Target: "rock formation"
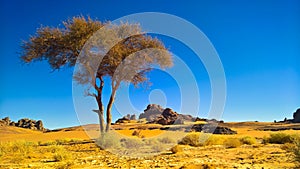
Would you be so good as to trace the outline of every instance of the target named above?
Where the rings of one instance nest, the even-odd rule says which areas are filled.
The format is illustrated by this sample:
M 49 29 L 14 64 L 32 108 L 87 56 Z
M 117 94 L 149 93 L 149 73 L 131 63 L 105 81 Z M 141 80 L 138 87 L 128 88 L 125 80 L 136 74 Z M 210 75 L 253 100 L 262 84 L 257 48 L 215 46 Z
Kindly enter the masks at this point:
M 43 123 L 41 120 L 38 120 L 38 121 L 26 118 L 18 120 L 18 122 L 11 121 L 9 118 L 10 117 L 6 117 L 1 120 L 0 121 L 0 125 L 14 126 L 24 128 L 35 130 L 44 131 L 48 130 L 44 128 Z
M 194 121 L 197 119 L 190 115 L 186 115 L 180 114 L 176 112 L 169 108 L 164 109 L 159 105 L 153 104 L 149 104 L 142 114 L 139 117 L 139 119 L 145 118 L 149 123 L 152 123 L 164 125 L 178 124 L 182 124 L 186 121 Z
M 136 116 L 134 113 L 133 115 L 127 114 L 127 115 L 123 117 L 118 119 L 115 123 L 119 124 L 118 123 L 120 124 L 121 123 L 127 123 L 136 122 Z
M 139 119 L 143 119 L 144 117 L 148 122 L 149 120 L 149 122 L 154 120 L 158 117 L 161 117 L 161 115 L 164 110 L 160 105 L 153 104 L 149 104 L 145 110 L 144 109 L 144 113 L 141 113 L 139 117 Z
M 126 116 L 123 117 L 119 119 L 115 122 L 116 124 L 119 123 L 129 123 L 130 121 L 130 119 Z
M 300 108 L 298 109 L 297 110 L 293 115 L 293 119 L 294 117 L 293 122 L 296 123 L 300 123 Z
M 229 128 L 228 127 L 216 126 L 218 124 L 196 124 L 194 125 L 193 125 L 191 129 L 190 130 L 190 131 L 201 132 L 207 133 L 220 134 L 237 134 L 237 132 L 232 130 Z

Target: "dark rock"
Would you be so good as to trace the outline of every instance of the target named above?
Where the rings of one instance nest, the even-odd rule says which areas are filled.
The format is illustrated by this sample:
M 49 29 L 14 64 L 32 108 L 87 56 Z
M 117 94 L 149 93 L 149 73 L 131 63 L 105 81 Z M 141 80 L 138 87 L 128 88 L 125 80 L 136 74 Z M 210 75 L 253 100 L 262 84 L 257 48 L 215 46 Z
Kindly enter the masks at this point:
M 178 113 L 174 112 L 172 109 L 168 108 L 167 108 L 163 111 L 162 116 L 167 119 L 173 119 L 171 120 L 175 119 L 173 120 L 177 119 L 178 115 Z
M 130 120 L 136 120 L 136 115 L 134 114 L 130 116 Z
M 41 120 L 38 120 L 35 124 L 36 129 L 39 130 L 44 130 L 43 123 Z
M 207 133 L 220 134 L 237 134 L 237 132 L 232 130 L 229 128 L 228 127 L 216 126 L 218 124 L 196 124 L 194 125 L 193 125 L 191 129 L 190 130 L 190 131 L 201 132 Z
M 9 118 L 10 117 L 6 117 L 2 119 L 5 125 L 9 125 L 11 121 Z
M 1 120 L 0 119 L 0 124 L 11 126 L 14 126 L 24 128 L 36 130 L 45 131 L 48 129 L 45 129 L 41 120 L 38 121 L 29 119 L 27 118 L 22 119 L 18 120 L 18 122 L 17 123 L 13 121 L 12 121 L 7 117 L 5 118 Z
M 297 110 L 293 115 L 293 119 L 294 117 L 293 122 L 296 123 L 300 123 L 300 108 L 298 109 Z
M 117 124 L 120 123 L 118 124 L 123 123 L 129 123 L 130 121 L 130 119 L 126 116 L 123 117 L 119 119 L 115 122 Z

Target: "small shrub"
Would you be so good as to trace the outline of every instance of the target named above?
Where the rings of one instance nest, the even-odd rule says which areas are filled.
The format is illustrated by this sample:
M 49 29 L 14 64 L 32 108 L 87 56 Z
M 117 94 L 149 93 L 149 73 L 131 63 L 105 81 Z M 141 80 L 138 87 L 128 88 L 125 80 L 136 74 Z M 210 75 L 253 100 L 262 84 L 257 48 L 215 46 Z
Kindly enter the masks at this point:
M 102 134 L 101 137 L 96 140 L 97 145 L 98 145 L 103 149 L 105 149 L 115 147 L 115 148 L 120 146 L 120 142 L 118 138 L 114 135 L 109 133 L 104 133 L 106 134 Z
M 57 145 L 57 142 L 55 141 L 46 141 L 48 142 L 43 142 L 45 143 L 41 142 L 38 144 L 41 146 L 46 146 Z
M 269 142 L 269 137 L 264 136 L 262 140 L 262 144 L 268 144 Z
M 53 155 L 54 160 L 57 162 L 65 161 L 71 159 L 72 155 L 71 157 L 71 154 L 64 149 L 61 150 L 57 152 Z
M 224 141 L 224 146 L 227 148 L 236 148 L 242 145 L 241 144 L 241 143 L 239 139 L 235 138 L 229 138 Z
M 215 136 L 213 135 L 211 136 L 206 140 L 204 144 L 205 146 L 216 145 L 223 145 L 225 140 L 225 138 L 220 136 Z
M 200 133 L 192 133 L 187 135 L 178 143 L 180 144 L 194 146 L 200 146 L 202 145 L 200 141 Z
M 124 147 L 128 148 L 129 149 L 137 149 L 143 146 L 143 142 L 139 139 L 135 138 L 130 138 L 132 139 L 127 139 L 122 143 Z
M 132 136 L 142 137 L 141 132 L 141 130 L 134 130 L 132 134 Z
M 240 138 L 240 142 L 243 144 L 251 145 L 256 144 L 256 139 L 253 137 L 248 136 Z
M 59 145 L 64 145 L 69 143 L 71 141 L 68 139 L 59 139 L 55 140 L 56 144 Z
M 295 147 L 292 152 L 293 152 L 295 156 L 295 160 L 297 164 L 297 168 L 298 166 L 300 169 L 300 138 L 299 137 L 294 140 Z
M 168 137 L 164 137 L 157 140 L 162 143 L 167 144 L 175 143 L 175 140 L 171 139 L 173 138 Z
M 71 168 L 74 164 L 74 162 L 70 161 L 66 161 L 68 162 L 60 163 L 59 163 L 55 165 L 55 169 L 67 169 Z
M 173 154 L 179 153 L 183 152 L 183 148 L 178 145 L 176 145 L 170 149 Z
M 164 145 L 160 143 L 161 144 L 156 144 L 151 147 L 154 152 L 161 152 L 165 150 L 165 146 Z
M 294 136 L 283 133 L 273 133 L 275 134 L 271 134 L 267 141 L 268 143 L 279 144 L 292 143 L 294 138 L 292 137 Z
M 289 152 L 293 153 L 294 160 L 296 165 L 296 168 L 300 168 L 300 137 L 298 136 L 294 136 L 293 138 L 293 142 L 291 143 L 286 143 L 282 146 L 282 150 L 283 149 Z
M 60 145 L 49 145 L 51 146 L 47 146 L 46 152 L 55 153 L 60 152 L 61 151 L 65 151 L 63 150 L 64 148 L 64 147 Z
M 149 139 L 143 139 L 144 144 L 148 145 L 152 145 L 159 144 L 159 141 L 157 139 L 151 138 Z
M 14 142 L 10 142 L 0 143 L 0 157 L 10 157 L 10 161 L 13 163 L 19 163 L 26 159 L 31 158 L 31 153 L 36 149 L 37 145 L 37 143 L 30 142 L 24 141 L 18 141 Z

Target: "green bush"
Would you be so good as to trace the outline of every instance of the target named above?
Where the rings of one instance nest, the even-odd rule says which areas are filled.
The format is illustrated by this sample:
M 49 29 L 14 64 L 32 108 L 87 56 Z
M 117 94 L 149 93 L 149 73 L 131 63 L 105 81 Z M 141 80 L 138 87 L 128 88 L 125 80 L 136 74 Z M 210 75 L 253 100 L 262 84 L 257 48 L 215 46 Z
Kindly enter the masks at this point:
M 254 137 L 246 136 L 241 138 L 240 137 L 240 142 L 243 144 L 251 145 L 256 144 L 256 139 Z
M 224 141 L 224 146 L 227 148 L 236 148 L 240 146 L 242 145 L 240 144 L 242 144 L 238 138 L 229 138 Z

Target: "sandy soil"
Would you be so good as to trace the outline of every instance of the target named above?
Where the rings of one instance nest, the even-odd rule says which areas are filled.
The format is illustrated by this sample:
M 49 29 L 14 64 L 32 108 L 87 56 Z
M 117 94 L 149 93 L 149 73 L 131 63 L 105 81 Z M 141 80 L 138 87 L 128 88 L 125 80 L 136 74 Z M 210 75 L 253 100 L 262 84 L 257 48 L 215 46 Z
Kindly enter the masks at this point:
M 53 159 L 55 154 L 47 151 L 52 145 L 39 145 L 34 147 L 28 156 L 31 156 L 16 163 L 14 152 L 9 155 L 0 157 L 0 168 L 176 168 L 222 168 L 273 168 L 277 169 L 284 168 L 293 168 L 295 165 L 292 159 L 292 155 L 280 147 L 283 145 L 275 144 L 268 144 L 266 145 L 258 143 L 253 145 L 243 145 L 237 148 L 227 148 L 222 145 L 216 145 L 199 147 L 195 147 L 184 145 L 179 146 L 184 150 L 175 154 L 166 148 L 160 155 L 149 157 L 140 157 L 132 158 L 125 156 L 119 156 L 100 149 L 94 142 L 81 140 L 90 140 L 89 136 L 79 127 L 58 130 L 55 132 L 42 133 L 42 132 L 7 126 L 1 126 L 0 131 L 1 135 L 0 140 L 2 143 L 22 140 L 43 143 L 59 139 L 79 139 L 80 141 L 74 143 L 70 142 L 60 145 L 55 145 L 63 148 L 66 154 L 70 155 L 67 160 L 58 161 Z M 252 136 L 259 140 L 276 131 L 270 131 L 256 130 L 259 128 L 272 126 L 272 123 L 266 123 L 249 122 L 245 123 L 229 123 L 221 124 L 239 132 L 233 136 L 221 136 L 224 137 L 235 137 Z M 161 134 L 166 131 L 154 130 L 144 130 L 140 133 L 145 137 L 153 137 Z M 126 128 L 116 131 L 127 136 L 132 135 L 134 130 L 130 130 Z M 278 132 L 293 134 L 300 134 L 300 130 L 286 130 Z M 97 135 L 96 130 L 93 135 Z M 167 134 L 175 134 L 171 132 Z M 284 127 L 289 126 L 284 124 Z

